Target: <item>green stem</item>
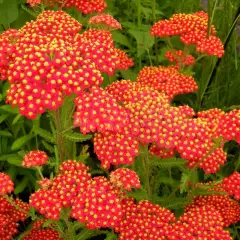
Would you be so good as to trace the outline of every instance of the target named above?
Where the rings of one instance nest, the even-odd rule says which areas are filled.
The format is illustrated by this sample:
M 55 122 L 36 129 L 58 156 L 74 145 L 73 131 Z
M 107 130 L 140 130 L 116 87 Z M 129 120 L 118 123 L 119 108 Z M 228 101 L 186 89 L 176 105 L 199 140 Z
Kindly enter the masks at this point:
M 157 38 L 155 35 L 154 40 L 154 45 L 155 57 L 156 65 L 160 64 L 159 63 L 158 54 L 158 49 Z M 156 21 L 156 0 L 152 0 L 152 9 L 153 19 L 153 23 L 157 22 Z
M 150 187 L 149 176 L 150 178 L 149 174 L 150 176 L 149 172 L 150 168 L 149 170 L 149 160 L 148 155 L 146 158 L 142 157 L 141 156 L 142 166 L 143 166 L 145 179 L 147 192 L 148 192 L 148 196 L 151 197 L 152 195 L 152 191 Z
M 39 166 L 36 166 L 36 168 L 41 178 L 44 179 L 44 177 Z
M 59 154 L 60 163 L 62 163 L 64 158 L 63 151 L 63 146 L 62 135 L 60 134 L 61 130 L 61 126 L 60 113 L 60 109 L 57 109 L 55 112 L 56 127 L 57 135 L 57 147 Z
M 212 12 L 211 11 L 211 1 L 208 1 L 208 38 L 211 34 L 211 27 L 213 20 L 217 4 L 218 0 L 215 0 L 214 6 Z

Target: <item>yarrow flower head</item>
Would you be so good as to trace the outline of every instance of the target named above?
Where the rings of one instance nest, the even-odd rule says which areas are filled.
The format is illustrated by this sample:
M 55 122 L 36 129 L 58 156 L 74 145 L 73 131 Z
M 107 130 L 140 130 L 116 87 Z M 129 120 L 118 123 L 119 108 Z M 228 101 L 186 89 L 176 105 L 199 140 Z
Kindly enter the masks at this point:
M 224 178 L 222 182 L 222 186 L 223 188 L 229 195 L 234 196 L 234 197 L 236 200 L 240 200 L 240 173 L 235 171 L 229 176 Z
M 136 204 L 134 203 L 134 199 L 130 198 L 122 200 L 122 205 L 124 216 L 123 220 L 120 222 L 119 226 L 115 227 L 114 230 L 119 233 L 119 240 L 133 240 L 141 239 L 145 240 L 150 239 L 166 239 L 167 234 L 170 229 L 170 223 L 174 222 L 175 218 L 174 214 L 169 211 L 169 210 L 153 204 L 149 201 L 143 200 Z
M 23 237 L 23 240 L 46 240 L 44 239 L 53 240 L 62 240 L 64 239 L 60 238 L 59 233 L 56 231 L 52 229 L 37 229 L 39 230 L 33 229 L 35 230 L 31 230 L 28 234 Z
M 196 197 L 194 199 L 192 203 L 186 207 L 186 211 L 190 211 L 195 208 L 198 207 L 205 207 L 209 206 L 215 209 L 215 211 L 218 211 L 221 216 L 224 228 L 225 227 L 227 227 L 240 221 L 240 203 L 230 198 L 228 195 L 213 194 L 211 195 L 204 195 Z
M 76 111 L 74 115 L 74 126 L 80 126 L 80 131 L 85 134 L 89 132 L 93 132 L 97 131 L 102 132 L 107 131 L 111 131 L 115 132 L 120 130 L 127 126 L 128 122 L 128 115 L 125 109 L 119 105 L 115 99 L 108 92 L 101 88 L 97 87 L 92 87 L 88 92 L 84 92 L 75 99 Z
M 184 212 L 184 214 L 180 217 L 178 221 L 172 225 L 168 235 L 168 239 L 174 240 L 175 239 L 184 239 L 182 238 L 189 239 L 223 239 L 230 240 L 232 239 L 228 231 L 224 230 L 224 226 L 222 217 L 220 213 L 212 206 L 207 205 L 203 205 L 198 207 L 197 206 Z
M 48 155 L 43 151 L 37 150 L 33 150 L 24 156 L 23 159 L 22 166 L 24 166 L 28 168 L 31 167 L 45 165 L 48 160 Z
M 40 213 L 45 215 L 48 219 L 58 220 L 60 212 L 63 207 L 71 207 L 77 195 L 84 192 L 87 188 L 90 182 L 91 178 L 90 174 L 88 172 L 89 168 L 83 164 L 72 160 L 67 160 L 62 163 L 59 168 L 59 173 L 56 177 L 51 180 L 47 181 L 47 185 L 43 185 L 45 181 L 39 184 L 42 184 L 42 188 L 36 192 L 31 195 L 30 200 L 30 206 L 36 208 Z
M 216 35 L 216 31 L 213 25 L 210 28 L 210 37 L 208 31 L 208 15 L 204 12 L 198 12 L 190 14 L 175 14 L 168 20 L 162 20 L 154 24 L 151 30 L 151 35 L 162 37 L 169 36 L 180 36 L 180 40 L 187 45 L 192 44 L 196 45 L 196 50 L 199 52 L 205 53 L 209 55 L 213 55 L 217 56 L 221 58 L 224 53 L 224 47 L 221 41 Z
M 110 182 L 111 182 L 115 185 L 124 189 L 128 191 L 131 191 L 132 188 L 140 188 L 140 181 L 138 176 L 136 172 L 127 168 L 118 168 L 110 173 Z
M 107 26 L 111 29 L 122 29 L 122 27 L 120 23 L 115 19 L 114 19 L 112 15 L 106 14 L 100 14 L 102 15 L 97 15 L 90 18 L 88 23 L 91 24 L 102 24 Z
M 192 55 L 188 55 L 186 54 L 181 50 L 173 50 L 171 51 L 167 51 L 165 55 L 166 58 L 171 62 L 175 63 L 176 65 L 177 66 L 181 68 L 185 66 L 195 65 L 195 59 Z
M 6 194 L 7 194 L 11 193 L 14 189 L 14 184 L 11 179 L 10 176 L 4 173 L 0 172 L 0 193 L 1 195 Z
M 169 99 L 173 99 L 175 96 L 180 94 L 193 92 L 199 89 L 193 77 L 179 73 L 177 69 L 174 68 L 169 66 L 169 67 L 160 66 L 158 67 L 144 67 L 139 73 L 137 77 L 137 82 L 141 83 L 143 85 L 153 87 L 153 88 L 166 94 L 169 98 Z
M 81 223 L 85 223 L 88 228 L 93 229 L 105 228 L 118 226 L 122 218 L 122 208 L 120 200 L 117 191 L 106 178 L 102 177 L 94 177 L 86 190 L 75 198 L 72 208 L 71 217 L 81 222 Z

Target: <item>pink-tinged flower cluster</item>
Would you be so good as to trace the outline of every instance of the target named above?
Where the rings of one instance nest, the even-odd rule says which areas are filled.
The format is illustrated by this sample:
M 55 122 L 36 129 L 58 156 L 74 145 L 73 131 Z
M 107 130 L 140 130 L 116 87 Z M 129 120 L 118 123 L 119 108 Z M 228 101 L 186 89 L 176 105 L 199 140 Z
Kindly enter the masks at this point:
M 180 36 L 180 40 L 184 43 L 188 45 L 192 44 L 196 45 L 196 51 L 204 53 L 211 55 L 217 56 L 221 58 L 224 53 L 224 48 L 223 44 L 219 38 L 214 35 L 216 35 L 216 31 L 213 25 L 210 28 L 210 36 L 208 30 L 208 17 L 206 13 L 202 12 L 198 12 L 191 14 L 175 14 L 168 20 L 162 20 L 154 24 L 151 30 L 151 35 L 162 37 Z
M 23 157 L 22 167 L 23 166 L 24 166 L 28 168 L 36 166 L 40 166 L 46 164 L 48 160 L 48 155 L 43 151 L 38 150 L 35 150 L 31 151 Z
M 74 126 L 80 126 L 81 132 L 85 134 L 89 132 L 93 132 L 97 131 L 102 132 L 109 131 L 116 132 L 120 130 L 128 124 L 128 115 L 125 109 L 117 103 L 117 102 L 108 92 L 101 88 L 97 87 L 92 87 L 89 91 L 84 92 L 75 99 L 76 111 L 74 114 Z
M 181 50 L 174 50 L 170 51 L 167 51 L 165 55 L 165 56 L 169 61 L 174 63 L 180 68 L 185 67 L 183 66 L 188 66 L 196 64 L 195 63 L 195 58 L 191 55 L 185 53 Z
M 223 188 L 229 195 L 234 196 L 234 197 L 236 200 L 240 200 L 240 173 L 235 171 L 229 176 L 224 178 L 222 182 L 222 186 Z
M 119 240 L 136 240 L 140 239 L 144 240 L 153 239 L 159 240 L 160 239 L 165 239 L 170 229 L 170 224 L 175 220 L 175 216 L 169 210 L 153 204 L 149 201 L 143 200 L 136 204 L 133 199 L 124 199 L 122 202 L 123 215 L 123 219 L 118 226 L 114 228 L 115 232 L 119 232 Z
M 14 235 L 18 233 L 18 228 L 19 224 L 18 222 L 22 221 L 22 222 L 26 220 L 28 216 L 27 213 L 28 212 L 30 208 L 28 204 L 21 201 L 22 200 L 16 199 L 11 199 L 11 200 L 15 205 L 15 206 L 11 205 L 4 197 L 0 197 L 0 239 L 3 240 L 10 240 L 12 239 Z M 18 206 L 18 208 L 14 207 Z
M 14 189 L 14 184 L 11 179 L 10 176 L 4 173 L 0 172 L 0 195 L 8 194 L 11 193 Z
M 126 168 L 118 168 L 110 173 L 110 182 L 111 182 L 115 185 L 124 189 L 131 192 L 132 188 L 140 188 L 140 181 L 138 176 L 136 172 L 130 169 Z
M 194 198 L 192 203 L 191 204 L 187 206 L 186 210 L 187 212 L 199 207 L 205 207 L 209 206 L 215 209 L 221 216 L 224 228 L 225 227 L 227 227 L 240 221 L 240 203 L 230 198 L 228 195 L 213 194 L 211 195 L 205 195 L 199 196 Z
M 86 190 L 75 198 L 72 208 L 71 216 L 81 222 L 86 224 L 87 227 L 91 229 L 95 229 L 113 227 L 117 227 L 121 220 L 123 214 L 121 202 L 118 196 L 118 192 L 105 177 L 94 177 L 91 181 Z
M 32 230 L 26 235 L 21 239 L 24 240 L 47 240 L 45 239 L 52 240 L 62 240 L 64 239 L 60 238 L 59 233 L 56 231 L 52 229 L 39 229 L 35 230 L 36 229 Z
M 222 217 L 220 213 L 212 206 L 206 205 L 196 206 L 184 212 L 184 214 L 180 216 L 179 220 L 171 226 L 171 230 L 169 232 L 167 239 L 171 240 L 184 239 L 209 239 L 230 240 L 232 239 L 229 232 L 224 229 L 224 225 Z
M 40 213 L 45 215 L 46 217 L 54 220 L 58 220 L 60 212 L 63 207 L 69 207 L 73 202 L 77 194 L 84 192 L 87 187 L 89 181 L 91 177 L 88 171 L 88 167 L 81 163 L 76 162 L 71 160 L 66 160 L 68 161 L 63 162 L 59 169 L 59 174 L 49 182 L 49 185 L 45 188 L 40 189 L 31 195 L 30 200 L 30 206 L 36 208 Z
M 91 24 L 102 24 L 110 28 L 111 29 L 122 29 L 122 27 L 120 23 L 115 19 L 114 19 L 112 15 L 106 14 L 100 14 L 102 15 L 97 15 L 90 18 L 88 23 Z
M 194 92 L 194 91 L 198 90 L 198 87 L 193 77 L 179 73 L 177 69 L 173 67 L 169 66 L 169 67 L 160 66 L 158 67 L 144 67 L 139 73 L 137 77 L 137 82 L 141 83 L 143 85 L 153 87 L 153 88 L 166 94 L 169 98 L 173 100 L 174 96 L 181 94 Z

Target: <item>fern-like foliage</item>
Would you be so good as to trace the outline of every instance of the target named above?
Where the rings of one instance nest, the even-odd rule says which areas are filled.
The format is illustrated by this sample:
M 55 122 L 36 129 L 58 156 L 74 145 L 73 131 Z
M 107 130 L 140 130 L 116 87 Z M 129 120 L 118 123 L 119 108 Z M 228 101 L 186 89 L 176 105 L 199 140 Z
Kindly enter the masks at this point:
M 71 133 L 68 133 L 62 136 L 65 138 L 73 142 L 83 142 L 88 140 L 92 138 L 92 135 L 88 134 L 89 135 L 84 135 L 80 133 L 73 132 L 69 132 Z

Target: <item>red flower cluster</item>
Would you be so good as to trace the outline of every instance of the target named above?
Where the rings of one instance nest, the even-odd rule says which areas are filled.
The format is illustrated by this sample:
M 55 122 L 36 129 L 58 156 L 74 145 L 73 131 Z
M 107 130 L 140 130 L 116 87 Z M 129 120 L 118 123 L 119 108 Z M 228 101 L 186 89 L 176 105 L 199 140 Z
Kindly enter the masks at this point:
M 216 129 L 217 134 L 223 136 L 224 140 L 226 141 L 235 140 L 239 145 L 240 143 L 240 109 L 235 109 L 221 116 L 219 120 L 219 126 L 217 130 Z
M 195 63 L 195 58 L 191 55 L 187 55 L 181 50 L 173 50 L 171 51 L 167 51 L 165 55 L 165 56 L 170 62 L 174 62 L 179 68 L 186 66 L 194 65 Z
M 137 240 L 139 239 L 144 240 L 155 239 L 157 240 L 162 239 L 166 239 L 167 234 L 169 233 L 170 227 L 171 222 L 175 221 L 175 215 L 168 210 L 157 205 L 155 205 L 150 202 L 146 200 L 143 200 L 136 204 L 135 204 L 133 199 L 124 199 L 122 202 L 122 207 L 124 215 L 123 219 L 118 226 L 113 229 L 120 234 L 119 240 Z
M 6 80 L 8 76 L 7 72 L 9 63 L 12 59 L 11 55 L 15 50 L 15 43 L 17 40 L 21 35 L 17 30 L 13 29 L 8 29 L 0 35 L 0 80 Z
M 160 66 L 158 67 L 144 67 L 139 73 L 137 78 L 137 82 L 141 83 L 143 85 L 153 87 L 153 88 L 166 94 L 169 98 L 169 99 L 173 99 L 174 97 L 175 96 L 180 94 L 193 92 L 199 89 L 193 77 L 179 73 L 178 70 L 173 67 L 166 67 Z
M 12 192 L 14 189 L 14 185 L 9 175 L 0 172 L 0 195 L 8 194 Z
M 113 227 L 117 227 L 122 217 L 123 211 L 122 213 L 122 208 L 120 200 L 118 196 L 118 192 L 105 177 L 94 177 L 91 181 L 86 190 L 75 198 L 72 208 L 71 216 L 81 222 L 85 223 L 88 228 L 93 229 Z
M 55 3 L 59 5 L 67 8 L 74 7 L 81 11 L 82 13 L 87 14 L 92 12 L 96 12 L 100 13 L 104 11 L 104 10 L 107 6 L 104 0 L 62 0 L 27 0 L 27 3 L 30 4 L 31 7 L 33 7 L 41 3 L 42 2 L 51 6 L 53 6 Z
M 27 0 L 27 3 L 32 7 L 33 7 L 41 3 L 41 0 Z
M 233 197 L 237 200 L 240 200 L 240 173 L 235 171 L 234 173 L 233 173 L 229 176 L 224 178 L 222 182 L 222 186 L 225 191 L 230 195 L 235 196 Z
M 80 126 L 81 132 L 85 134 L 89 132 L 93 132 L 97 131 L 102 132 L 109 131 L 116 132 L 124 128 L 128 123 L 128 115 L 125 109 L 118 104 L 117 102 L 108 92 L 101 88 L 97 87 L 92 87 L 88 92 L 84 92 L 75 99 L 76 111 L 74 115 L 74 126 Z
M 17 229 L 19 225 L 18 222 L 21 221 L 25 221 L 28 216 L 27 216 L 26 212 L 30 211 L 29 210 L 29 205 L 25 203 L 18 199 L 11 199 L 16 206 L 18 206 L 18 210 L 17 208 L 9 203 L 4 197 L 0 197 L 0 239 L 3 240 L 11 240 L 14 234 L 18 233 L 18 229 Z M 19 210 L 19 209 L 21 209 L 23 210 Z
M 22 167 L 23 166 L 24 166 L 28 168 L 36 166 L 40 166 L 46 164 L 46 163 L 48 159 L 48 155 L 43 151 L 38 150 L 34 150 L 32 151 L 31 151 L 23 157 Z
M 220 213 L 223 223 L 223 227 L 227 227 L 240 221 L 240 203 L 232 199 L 227 195 L 224 195 L 214 194 L 212 195 L 206 195 L 195 197 L 193 201 L 190 205 L 187 206 L 186 210 L 187 212 L 199 207 L 205 207 L 209 206 L 213 208 Z
M 127 168 L 118 168 L 110 173 L 110 182 L 111 182 L 115 185 L 124 189 L 128 191 L 131 191 L 132 188 L 140 188 L 140 181 L 138 176 L 136 172 Z
M 211 26 L 210 31 L 210 36 L 208 36 L 208 17 L 206 13 L 202 12 L 199 12 L 191 14 L 175 14 L 168 20 L 162 20 L 154 24 L 151 30 L 151 35 L 155 35 L 160 37 L 171 36 L 180 36 L 181 41 L 187 45 L 192 44 L 196 45 L 196 49 L 198 52 L 202 52 L 210 55 L 214 55 L 220 57 L 222 57 L 224 53 L 224 47 L 221 41 L 216 35 L 216 31 L 214 27 L 215 26 Z
M 100 13 L 104 11 L 104 10 L 107 6 L 104 0 L 67 0 L 65 7 L 69 8 L 73 6 L 74 7 L 81 11 L 84 14 L 88 14 L 92 12 L 96 12 Z
M 41 214 L 45 214 L 47 218 L 55 220 L 59 220 L 59 215 L 62 207 L 66 207 L 71 206 L 77 194 L 84 192 L 87 187 L 88 182 L 90 179 L 90 174 L 87 172 L 88 168 L 84 165 L 71 160 L 64 162 L 60 167 L 60 174 L 56 176 L 53 180 L 49 182 L 49 185 L 45 188 L 39 190 L 31 195 L 30 200 L 30 205 L 36 208 Z
M 102 167 L 106 169 L 110 169 L 110 164 L 116 165 L 125 164 L 131 164 L 134 162 L 134 158 L 139 155 L 139 151 L 138 150 L 139 144 L 137 140 L 132 136 L 131 135 L 129 128 L 124 128 L 124 130 L 120 132 L 115 133 L 115 132 L 106 131 L 103 133 L 99 133 L 95 134 L 94 139 L 94 152 L 97 154 L 98 158 L 101 162 Z
M 166 156 L 173 156 L 174 152 L 178 152 L 182 158 L 188 160 L 188 167 L 200 166 L 207 173 L 215 173 L 226 160 L 226 154 L 223 150 L 223 142 L 219 145 L 215 145 L 215 139 L 221 135 L 215 133 L 220 121 L 219 119 L 224 113 L 217 109 L 198 113 L 197 118 L 192 108 L 187 106 L 171 107 L 166 97 L 155 89 L 157 84 L 158 72 L 154 74 L 152 74 L 150 80 L 146 73 L 144 84 L 141 82 L 133 82 L 125 80 L 114 83 L 108 86 L 106 90 L 118 100 L 128 110 L 129 118 L 128 128 L 129 126 L 129 135 L 142 143 L 155 143 L 152 148 L 158 155 L 164 151 L 171 151 Z M 107 148 L 102 148 L 103 144 L 106 145 L 106 140 L 101 142 L 101 146 L 97 140 L 95 145 L 97 154 L 102 162 Z M 152 78 L 154 83 L 149 87 L 144 85 L 150 82 Z M 145 68 L 141 75 L 145 72 L 147 73 L 149 68 Z M 154 68 L 151 66 L 150 71 Z M 215 120 L 209 121 L 210 118 Z
M 89 30 L 82 34 L 78 34 L 83 26 L 65 12 L 61 11 L 50 11 L 48 10 L 39 15 L 36 20 L 26 23 L 24 27 L 19 30 L 10 30 L 0 36 L 0 42 L 2 45 L 0 48 L 0 78 L 9 80 L 11 85 L 8 91 L 7 102 L 11 104 L 13 107 L 18 106 L 21 114 L 31 119 L 49 109 L 56 110 L 63 102 L 64 97 L 73 93 L 80 94 L 86 89 L 101 84 L 103 79 L 100 72 L 105 72 L 112 75 L 117 68 L 126 68 L 132 65 L 131 59 L 129 59 L 117 49 L 115 49 L 111 33 L 105 30 Z
M 122 70 L 127 70 L 128 68 L 133 66 L 134 64 L 133 60 L 127 56 L 127 54 L 123 51 L 121 49 L 115 48 L 115 51 L 117 54 L 119 62 L 119 64 L 118 68 Z
M 60 238 L 59 233 L 56 231 L 52 229 L 40 229 L 36 230 L 31 230 L 27 235 L 22 238 L 22 240 L 53 240 L 62 240 L 64 239 Z
M 152 144 L 149 149 L 150 154 L 155 155 L 161 158 L 162 159 L 167 158 L 171 158 L 175 156 L 176 150 L 171 148 L 161 148 L 156 145 L 157 144 Z
M 219 212 L 212 206 L 206 205 L 201 206 L 192 208 L 187 211 L 181 216 L 177 222 L 173 224 L 167 239 L 171 240 L 184 239 L 211 239 L 228 240 L 232 239 L 228 231 L 224 230 L 223 220 Z
M 107 14 L 103 14 L 101 15 L 97 15 L 90 18 L 88 23 L 91 24 L 102 24 L 110 28 L 111 29 L 122 29 L 122 27 L 120 23 L 115 19 L 114 19 L 112 15 Z

